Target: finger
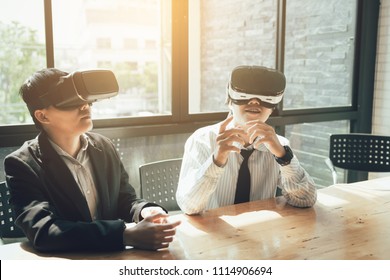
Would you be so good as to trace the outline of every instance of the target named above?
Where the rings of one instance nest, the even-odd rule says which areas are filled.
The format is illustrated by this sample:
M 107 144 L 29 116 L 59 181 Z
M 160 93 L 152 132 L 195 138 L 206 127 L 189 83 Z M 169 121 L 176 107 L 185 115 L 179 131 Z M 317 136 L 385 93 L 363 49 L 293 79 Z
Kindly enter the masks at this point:
M 173 229 L 165 230 L 164 229 L 163 233 L 165 237 L 170 236 L 174 236 L 176 233 L 176 228 L 171 228 Z
M 248 124 L 248 128 L 247 131 L 249 134 L 256 130 L 267 130 L 269 127 L 270 126 L 264 123 L 258 123 L 260 122 L 256 123 Z
M 150 250 L 156 250 L 163 249 L 169 247 L 169 243 L 166 242 L 161 240 L 161 241 L 159 240 L 155 242 L 154 243 L 149 245 L 145 245 L 144 247 Z
M 269 133 L 273 134 L 274 133 L 273 128 L 266 124 L 262 123 L 258 123 L 253 125 L 248 128 L 249 140 L 250 143 L 254 143 L 252 142 L 255 141 L 256 138 L 263 138 L 269 134 Z
M 158 222 L 159 223 L 163 224 L 168 223 L 168 219 L 166 218 L 162 218 L 164 219 L 159 219 Z
M 230 136 L 231 135 L 237 135 L 241 137 L 245 137 L 247 135 L 247 131 L 241 128 L 233 128 L 226 130 L 220 133 L 217 137 L 222 138 L 226 138 Z
M 181 224 L 181 221 L 179 220 L 174 222 L 168 223 L 170 224 L 172 228 L 175 228 Z
M 179 225 L 180 225 L 181 222 L 179 221 L 177 221 L 172 223 L 156 224 L 157 229 L 162 232 L 170 232 L 168 231 L 173 230 Z
M 228 135 L 228 136 L 224 138 L 218 139 L 217 143 L 220 147 L 227 146 L 234 146 L 238 147 L 244 145 L 245 145 L 246 141 L 245 139 L 248 139 L 248 136 L 240 134 L 241 135 L 233 134 L 232 135 Z
M 233 118 L 233 116 L 228 116 L 221 124 L 220 126 L 219 133 L 221 133 L 225 131 L 227 126 Z
M 160 224 L 162 224 L 167 223 L 167 219 L 166 219 L 158 218 L 160 219 L 153 220 L 153 223 Z
M 164 249 L 169 247 L 169 243 L 162 243 L 158 246 L 155 247 L 158 247 L 154 250 Z
M 217 137 L 216 141 L 219 146 L 228 145 L 233 145 L 234 142 L 236 142 L 239 144 L 240 144 L 244 145 L 245 143 L 244 137 L 241 135 L 233 134 L 230 134 L 226 135 L 222 135 Z
M 249 143 L 251 144 L 255 141 L 262 141 L 260 140 L 264 138 L 264 133 L 261 131 L 258 130 L 254 131 L 254 132 L 250 134 L 249 139 Z
M 166 237 L 164 240 L 164 243 L 161 244 L 167 243 L 167 244 L 172 242 L 173 241 L 173 237 L 171 235 L 170 237 Z
M 168 223 L 168 215 L 166 215 L 166 216 L 162 218 L 160 217 L 157 218 L 153 220 L 154 223 L 165 224 L 163 223 Z
M 154 214 L 146 217 L 145 220 L 149 222 L 153 222 L 157 220 L 164 219 L 165 219 L 169 216 L 167 214 L 163 213 L 156 213 L 158 214 Z
M 240 145 L 244 145 L 245 143 L 245 139 L 247 138 L 247 134 L 244 130 L 240 129 L 234 129 L 226 131 L 220 135 L 218 135 L 216 139 L 217 145 L 223 148 L 224 146 L 229 148 L 231 146 L 236 146 L 235 143 Z

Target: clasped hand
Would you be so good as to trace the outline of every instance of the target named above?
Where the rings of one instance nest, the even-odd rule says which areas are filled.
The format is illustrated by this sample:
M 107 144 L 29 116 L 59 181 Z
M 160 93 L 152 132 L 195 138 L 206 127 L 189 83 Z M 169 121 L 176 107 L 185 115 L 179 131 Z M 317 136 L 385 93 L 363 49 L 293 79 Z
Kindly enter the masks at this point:
M 141 210 L 141 215 L 144 219 L 140 222 L 136 224 L 127 224 L 124 233 L 124 241 L 125 245 L 132 246 L 140 249 L 155 250 L 167 248 L 172 241 L 174 236 L 176 232 L 176 227 L 181 223 L 180 221 L 170 222 L 168 220 L 168 216 L 162 208 L 158 207 L 148 207 Z
M 226 164 L 228 157 L 231 152 L 240 152 L 240 147 L 244 147 L 251 144 L 255 141 L 255 148 L 257 148 L 263 143 L 271 153 L 278 157 L 282 157 L 285 153 L 283 146 L 280 143 L 273 127 L 261 121 L 257 120 L 249 121 L 242 126 L 237 126 L 227 129 L 228 124 L 233 120 L 233 116 L 228 116 L 221 124 L 217 138 L 217 148 L 213 155 L 214 163 L 219 166 L 223 166 Z

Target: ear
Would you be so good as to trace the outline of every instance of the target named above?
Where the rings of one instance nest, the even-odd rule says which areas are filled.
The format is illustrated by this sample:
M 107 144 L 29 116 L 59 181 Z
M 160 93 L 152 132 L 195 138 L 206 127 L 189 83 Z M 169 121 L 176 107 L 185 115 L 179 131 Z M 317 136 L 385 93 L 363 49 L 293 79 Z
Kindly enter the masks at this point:
M 44 109 L 40 109 L 42 110 L 36 110 L 34 113 L 35 118 L 41 123 L 44 124 L 49 122 L 48 117 L 47 119 L 46 113 Z

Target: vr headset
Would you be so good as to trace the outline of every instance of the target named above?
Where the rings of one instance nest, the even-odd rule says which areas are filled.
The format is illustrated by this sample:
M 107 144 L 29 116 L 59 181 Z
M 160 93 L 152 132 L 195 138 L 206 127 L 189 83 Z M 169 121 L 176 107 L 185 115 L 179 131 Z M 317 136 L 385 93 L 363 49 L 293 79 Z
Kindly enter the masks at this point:
M 50 88 L 48 92 L 41 96 L 40 96 L 38 101 L 41 108 L 47 107 L 51 105 L 61 109 L 76 107 L 80 106 L 84 104 L 91 103 L 104 99 L 110 98 L 118 94 L 119 88 L 116 78 L 113 72 L 109 70 L 100 70 L 76 71 L 60 78 L 59 82 L 54 86 Z
M 247 104 L 248 101 L 253 98 L 257 98 L 261 100 L 262 107 L 273 108 L 282 100 L 286 84 L 286 79 L 283 73 L 279 71 L 261 66 L 239 66 L 234 68 L 231 74 L 227 89 L 227 93 L 234 104 L 240 105 Z

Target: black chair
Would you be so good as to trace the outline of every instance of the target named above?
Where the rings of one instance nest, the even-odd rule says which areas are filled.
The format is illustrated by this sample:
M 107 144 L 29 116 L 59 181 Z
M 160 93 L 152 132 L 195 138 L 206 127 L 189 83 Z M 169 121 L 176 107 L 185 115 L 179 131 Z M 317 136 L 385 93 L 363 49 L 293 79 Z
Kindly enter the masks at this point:
M 182 160 L 180 157 L 175 159 L 171 159 L 153 162 L 141 165 L 139 168 L 141 192 L 141 197 L 151 202 L 157 203 L 165 208 L 169 211 L 176 211 L 180 209 L 176 201 L 176 193 L 180 171 Z
M 3 243 L 9 243 L 21 241 L 26 239 L 23 231 L 14 224 L 15 219 L 15 215 L 13 209 L 9 203 L 9 199 L 10 195 L 6 182 L 0 182 L 0 235 Z
M 350 170 L 370 172 L 390 172 L 390 136 L 383 136 L 370 134 L 354 133 L 348 134 L 334 134 L 330 136 L 330 141 L 329 158 L 325 160 L 332 172 L 334 185 L 337 183 L 337 175 L 335 167 Z

